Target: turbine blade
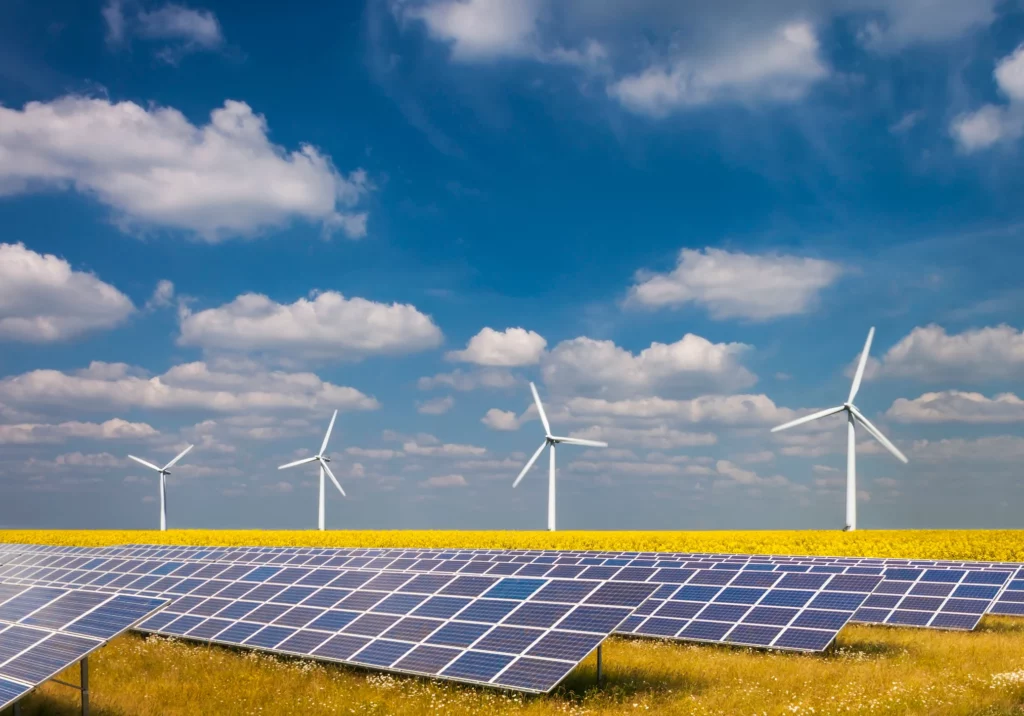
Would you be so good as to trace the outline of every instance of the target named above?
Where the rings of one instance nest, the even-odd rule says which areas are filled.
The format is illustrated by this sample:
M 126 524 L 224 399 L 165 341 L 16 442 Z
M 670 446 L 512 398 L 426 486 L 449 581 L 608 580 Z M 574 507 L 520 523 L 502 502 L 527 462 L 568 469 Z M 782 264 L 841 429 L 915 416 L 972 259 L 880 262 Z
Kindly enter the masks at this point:
M 572 445 L 594 447 L 609 447 L 606 442 L 583 439 L 568 437 L 552 437 L 552 440 L 557 443 Z
M 323 455 L 327 447 L 329 439 L 331 435 L 335 422 L 338 412 L 339 411 L 335 410 L 326 433 L 321 447 L 319 453 L 321 455 Z
M 836 407 L 817 412 L 794 420 L 779 426 L 772 428 L 770 432 L 777 432 L 824 417 L 843 411 L 846 406 L 836 406 Z
M 128 455 L 128 458 L 134 460 L 134 461 L 159 472 L 161 472 L 161 468 L 149 462 L 137 457 L 132 455 Z
M 515 488 L 526 474 L 532 467 L 537 460 L 548 443 L 546 439 L 526 464 L 516 479 L 513 484 L 513 488 Z
M 847 402 L 852 403 L 860 387 L 865 369 L 875 329 L 871 327 L 862 353 Z
M 327 464 L 321 460 L 320 463 L 321 467 L 324 469 L 331 480 L 342 495 L 348 497 L 339 482 L 333 474 Z
M 173 466 L 195 446 L 190 444 L 188 447 L 179 454 L 171 461 L 166 465 L 164 466 L 163 470 L 167 470 Z
M 540 419 L 544 427 L 546 435 L 550 435 L 551 433 L 550 425 L 537 391 L 533 382 L 530 382 L 530 386 L 538 411 Z
M 854 416 L 873 437 L 877 440 L 899 460 L 904 463 L 909 463 L 908 458 L 900 451 L 854 406 L 851 406 L 851 411 Z
M 318 458 L 315 456 L 306 458 L 289 463 L 278 467 L 279 470 L 288 468 L 316 461 Z

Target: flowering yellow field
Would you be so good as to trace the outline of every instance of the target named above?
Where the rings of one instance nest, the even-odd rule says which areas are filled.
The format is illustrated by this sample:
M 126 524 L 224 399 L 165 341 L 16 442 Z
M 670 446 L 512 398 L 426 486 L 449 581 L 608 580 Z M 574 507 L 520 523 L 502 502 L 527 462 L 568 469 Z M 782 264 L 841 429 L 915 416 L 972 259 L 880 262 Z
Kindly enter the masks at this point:
M 226 546 L 238 545 L 356 547 L 553 549 L 720 552 L 978 560 L 993 561 L 1024 561 L 1024 530 L 903 530 L 843 532 L 835 531 L 718 531 L 696 532 L 637 532 L 569 531 L 556 533 L 520 531 L 242 531 L 195 530 L 147 531 L 94 531 L 0 530 L 0 542 L 22 542 L 90 546 L 136 543 Z

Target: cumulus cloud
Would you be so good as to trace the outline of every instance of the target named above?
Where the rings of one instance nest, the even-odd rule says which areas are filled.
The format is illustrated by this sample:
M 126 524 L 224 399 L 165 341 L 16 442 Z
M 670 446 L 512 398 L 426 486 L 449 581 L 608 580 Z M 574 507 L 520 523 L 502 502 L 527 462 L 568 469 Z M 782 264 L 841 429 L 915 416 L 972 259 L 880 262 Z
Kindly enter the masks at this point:
M 404 452 L 388 449 L 369 449 L 357 447 L 350 447 L 345 450 L 346 454 L 365 459 L 371 459 L 388 460 L 404 456 Z
M 796 417 L 796 411 L 778 407 L 766 395 L 746 395 L 741 394 L 704 396 L 691 400 L 673 400 L 656 397 L 613 401 L 590 398 L 571 398 L 566 405 L 573 416 L 584 419 L 600 416 L 606 416 L 618 418 L 669 419 L 690 423 L 712 423 L 724 425 L 757 425 L 780 424 Z
M 361 298 L 348 298 L 334 291 L 313 293 L 310 299 L 302 298 L 290 304 L 280 304 L 261 294 L 243 294 L 223 306 L 196 312 L 182 308 L 178 344 L 198 346 L 207 350 L 284 352 L 293 357 L 357 359 L 370 355 L 407 353 L 435 347 L 442 341 L 442 333 L 433 320 L 410 304 L 380 303 Z
M 520 420 L 516 413 L 512 411 L 505 411 L 495 408 L 490 408 L 481 420 L 482 423 L 493 430 L 504 431 L 514 431 L 519 429 L 520 425 Z
M 172 304 L 175 294 L 175 287 L 172 281 L 164 279 L 158 282 L 151 297 L 146 304 L 146 308 L 151 310 L 153 309 L 166 307 Z
M 22 424 L 0 425 L 0 444 L 59 443 L 71 438 L 102 440 L 147 440 L 158 436 L 159 432 L 147 423 L 134 423 L 117 418 L 100 423 L 72 421 L 55 424 Z
M 378 409 L 379 402 L 355 389 L 326 382 L 314 374 L 264 370 L 254 366 L 238 365 L 232 370 L 197 362 L 176 365 L 162 375 L 150 377 L 142 370 L 121 364 L 94 362 L 87 369 L 70 373 L 54 370 L 36 370 L 0 380 L 0 401 L 13 404 L 41 405 L 90 409 L 109 408 L 198 409 L 229 413 L 255 409 L 337 409 L 345 411 Z
M 434 444 L 425 444 L 421 441 L 408 441 L 403 443 L 403 451 L 408 455 L 436 457 L 454 457 L 481 456 L 487 453 L 486 448 L 467 444 L 438 443 Z
M 126 46 L 134 39 L 157 43 L 156 57 L 170 64 L 176 64 L 186 55 L 193 52 L 217 50 L 223 46 L 224 40 L 221 26 L 214 12 L 203 9 L 195 9 L 172 3 L 148 11 L 134 0 L 108 0 L 101 11 L 106 27 L 106 38 L 108 46 L 115 48 Z
M 68 96 L 48 102 L 30 102 L 21 110 L 0 107 L 0 196 L 42 189 L 74 189 L 112 208 L 123 227 L 180 229 L 212 243 L 234 236 L 248 236 L 299 218 L 329 228 L 338 226 L 354 239 L 365 235 L 365 224 L 341 219 L 365 214 L 356 208 L 372 187 L 362 169 L 343 177 L 329 158 L 308 144 L 290 152 L 269 142 L 267 121 L 243 102 L 229 101 L 211 113 L 210 123 L 196 127 L 177 109 L 153 106 L 147 109 L 132 102 L 113 103 L 105 99 Z
M 910 378 L 925 380 L 981 381 L 1018 378 L 1024 375 L 1024 332 L 1004 324 L 998 326 L 967 330 L 959 334 L 949 335 L 940 325 L 933 324 L 915 328 L 885 353 L 879 361 L 872 361 L 864 376 L 871 378 L 876 376 Z
M 987 104 L 972 112 L 959 115 L 952 122 L 950 131 L 962 151 L 969 153 L 989 148 L 1001 142 L 1015 141 L 1024 135 L 1024 44 L 1020 44 L 1015 51 L 998 62 L 993 74 L 998 90 L 1008 99 L 1006 104 Z
M 514 386 L 517 382 L 515 377 L 508 370 L 492 369 L 465 371 L 458 369 L 451 372 L 421 377 L 416 384 L 420 390 L 429 390 L 441 387 L 449 388 L 464 392 L 482 388 L 493 389 L 506 389 Z
M 453 407 L 455 402 L 453 396 L 447 396 L 419 403 L 417 403 L 417 413 L 429 415 L 441 415 L 450 411 Z
M 651 308 L 676 307 L 692 303 L 706 308 L 714 319 L 736 318 L 760 321 L 808 312 L 815 306 L 821 291 L 834 283 L 843 271 L 838 264 L 826 260 L 776 254 L 756 255 L 707 248 L 703 250 L 682 249 L 676 268 L 666 275 L 639 271 L 636 284 L 630 289 L 626 304 Z
M 1024 400 L 1012 393 L 998 394 L 991 398 L 979 393 L 951 390 L 947 391 L 926 393 L 915 399 L 897 399 L 884 415 L 888 418 L 903 423 L 926 423 L 949 422 L 974 423 L 1003 423 L 1024 422 Z
M 535 332 L 517 327 L 499 331 L 486 327 L 471 338 L 464 350 L 446 353 L 447 360 L 472 363 L 483 366 L 498 367 L 515 367 L 535 364 L 539 362 L 547 343 L 545 339 Z
M 617 394 L 652 394 L 666 390 L 699 389 L 705 392 L 716 389 L 726 390 L 751 386 L 757 377 L 740 364 L 737 358 L 751 347 L 741 343 L 713 343 L 695 334 L 686 334 L 683 338 L 672 344 L 655 343 L 635 355 L 609 341 L 581 337 L 559 343 L 545 358 L 542 365 L 542 374 L 547 385 L 562 392 L 590 391 L 611 397 Z
M 420 482 L 419 485 L 423 487 L 436 488 L 443 488 L 464 487 L 468 484 L 463 475 L 459 474 L 447 474 L 449 475 L 434 476 Z
M 779 487 L 789 485 L 789 481 L 783 476 L 779 475 L 764 477 L 751 470 L 744 469 L 727 460 L 718 460 L 715 464 L 715 472 L 718 477 L 746 486 L 772 486 Z
M 811 86 L 828 75 L 829 70 L 820 54 L 819 42 L 813 25 L 807 22 L 789 22 L 763 35 L 748 39 L 746 43 L 734 45 L 730 51 L 703 58 L 681 57 L 667 63 L 654 64 L 637 73 L 623 77 L 608 87 L 608 94 L 630 111 L 655 117 L 663 117 L 675 111 L 722 101 L 749 103 L 763 101 L 792 101 L 803 97 Z
M 112 328 L 124 322 L 135 310 L 132 301 L 117 289 L 101 280 L 92 273 L 74 270 L 68 261 L 53 255 L 37 253 L 20 244 L 0 244 L 0 339 L 45 343 L 71 339 L 89 331 Z
M 922 461 L 942 463 L 949 462 L 964 462 L 991 461 L 1017 463 L 1024 459 L 1024 437 L 1007 435 L 982 437 L 975 439 L 953 438 L 934 441 L 924 440 L 914 441 L 911 450 L 911 456 Z

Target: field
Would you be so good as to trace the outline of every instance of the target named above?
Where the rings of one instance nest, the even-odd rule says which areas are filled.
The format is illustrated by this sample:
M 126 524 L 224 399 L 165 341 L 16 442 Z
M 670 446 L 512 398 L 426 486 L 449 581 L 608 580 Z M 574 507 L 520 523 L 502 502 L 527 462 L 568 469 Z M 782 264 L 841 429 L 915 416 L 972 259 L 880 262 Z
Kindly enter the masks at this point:
M 645 712 L 667 714 L 1024 714 L 1024 620 L 988 616 L 976 632 L 967 633 L 857 626 L 845 627 L 833 652 L 816 656 L 617 638 L 605 642 L 605 685 L 597 689 L 593 655 L 549 697 L 530 697 L 164 639 L 122 636 L 90 660 L 93 713 L 98 716 L 279 713 L 284 714 L 352 713 L 357 714 L 604 714 Z M 758 552 L 1024 561 L 1024 532 L 780 532 L 638 533 L 346 532 L 0 532 L 0 542 L 40 542 L 89 545 L 139 543 L 359 546 L 503 547 Z M 25 700 L 25 715 L 77 713 L 77 693 L 51 683 Z M 74 681 L 78 675 L 74 669 L 63 678 Z

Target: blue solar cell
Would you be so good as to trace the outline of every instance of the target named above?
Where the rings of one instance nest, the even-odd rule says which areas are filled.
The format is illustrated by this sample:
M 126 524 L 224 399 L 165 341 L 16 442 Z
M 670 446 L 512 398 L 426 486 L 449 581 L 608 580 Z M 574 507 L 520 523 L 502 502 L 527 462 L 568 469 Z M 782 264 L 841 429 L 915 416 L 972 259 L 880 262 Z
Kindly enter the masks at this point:
M 847 623 L 851 615 L 850 611 L 829 611 L 823 610 L 807 609 L 802 612 L 792 624 L 796 627 L 824 629 L 834 631 L 838 631 Z
M 324 588 L 317 591 L 300 603 L 304 606 L 309 606 L 329 608 L 332 607 L 342 599 L 350 594 L 350 590 L 330 588 Z
M 243 581 L 263 582 L 280 572 L 281 568 L 280 567 L 261 567 L 254 569 L 246 574 Z
M 188 615 L 183 615 L 163 627 L 160 631 L 164 633 L 182 636 L 205 620 L 203 617 Z
M 730 584 L 731 586 L 750 587 L 769 587 L 775 584 L 783 575 L 776 572 L 745 572 L 736 576 Z
M 581 634 L 553 631 L 548 633 L 526 652 L 527 656 L 541 657 L 571 661 L 578 661 L 583 659 L 603 641 L 605 635 L 587 634 Z
M 828 575 L 824 574 L 800 574 L 788 573 L 775 585 L 781 589 L 818 590 L 832 578 Z
M 2 631 L 0 635 L 0 663 L 4 662 L 40 641 L 49 635 L 48 631 L 17 626 L 11 626 Z
M 316 591 L 314 587 L 303 587 L 295 586 L 286 589 L 271 599 L 270 601 L 278 603 L 290 604 L 294 605 L 300 603 Z
M 688 639 L 712 641 L 718 641 L 732 628 L 731 624 L 719 622 L 691 621 L 678 635 Z
M 439 596 L 430 598 L 411 613 L 415 616 L 429 617 L 445 619 L 453 616 L 464 608 L 471 600 L 466 598 L 458 597 L 444 597 Z
M 729 583 L 736 576 L 731 572 L 708 570 L 700 570 L 689 580 L 688 584 L 699 585 L 716 585 L 723 586 Z
M 374 573 L 370 572 L 364 572 L 350 571 L 341 574 L 338 578 L 328 584 L 332 587 L 357 588 L 361 586 L 366 582 L 373 578 Z
M 342 630 L 346 633 L 364 636 L 376 637 L 386 630 L 399 620 L 397 616 L 382 614 L 364 614 L 353 621 Z
M 703 602 L 710 601 L 721 589 L 720 587 L 684 585 L 673 595 L 672 599 L 677 600 Z
M 364 584 L 362 588 L 368 590 L 386 591 L 389 592 L 394 591 L 413 578 L 410 575 L 398 573 L 382 573 Z
M 262 584 L 245 593 L 246 598 L 253 601 L 266 602 L 285 590 L 286 586 L 282 585 Z
M 421 641 L 438 628 L 444 622 L 440 620 L 409 617 L 399 621 L 388 630 L 381 635 L 386 638 L 417 642 Z
M 609 633 L 628 616 L 629 611 L 623 608 L 578 606 L 558 623 L 558 628 L 567 630 L 588 632 Z
M 499 580 L 487 577 L 461 576 L 452 581 L 439 591 L 439 594 L 445 595 L 469 597 L 477 597 Z
M 276 619 L 289 609 L 288 605 L 274 604 L 264 604 L 251 612 L 245 617 L 247 621 L 251 621 L 266 624 L 268 624 Z
M 442 674 L 448 677 L 470 679 L 480 681 L 489 681 L 506 667 L 515 658 L 508 655 L 480 652 L 467 651 L 447 667 Z
M 551 570 L 544 575 L 550 578 L 565 578 L 570 579 L 576 577 L 588 568 L 584 565 L 559 565 L 549 569 Z
M 435 632 L 427 639 L 427 643 L 451 646 L 468 647 L 492 627 L 488 624 L 449 622 Z
M 923 574 L 924 570 L 905 568 L 891 568 L 884 571 L 883 575 L 886 580 L 916 581 L 921 574 Z
M 201 602 L 190 610 L 189 613 L 200 616 L 212 616 L 216 614 L 227 606 L 232 604 L 231 600 L 215 598 L 211 598 Z
M 776 648 L 793 649 L 809 651 L 823 651 L 834 640 L 835 636 L 833 632 L 794 628 L 788 628 L 775 641 L 773 645 Z
M 583 603 L 593 605 L 635 607 L 641 604 L 655 589 L 654 585 L 631 583 L 619 583 L 610 582 L 598 587 Z
M 851 575 L 845 574 L 837 574 L 824 586 L 824 590 L 829 591 L 838 591 L 869 592 L 874 589 L 881 580 L 878 576 L 873 576 Z
M 459 655 L 461 651 L 457 649 L 420 645 L 393 666 L 397 669 L 427 674 L 436 674 Z
M 210 618 L 201 623 L 188 632 L 187 637 L 199 639 L 212 639 L 219 633 L 224 630 L 234 622 L 224 619 Z
M 485 636 L 476 644 L 475 648 L 482 651 L 493 651 L 518 654 L 535 642 L 545 633 L 543 630 L 517 627 L 508 627 L 500 626 L 495 628 Z
M 433 594 L 451 581 L 454 577 L 447 575 L 441 575 L 431 574 L 429 575 L 419 575 L 415 577 L 410 581 L 395 591 L 401 592 L 411 592 L 429 594 Z
M 890 611 L 888 608 L 879 609 L 873 608 L 861 608 L 856 611 L 851 619 L 853 621 L 863 623 L 884 623 Z
M 380 592 L 364 591 L 358 590 L 353 592 L 335 605 L 339 609 L 351 609 L 359 611 L 364 611 L 369 609 L 387 596 L 384 592 Z
M 536 593 L 533 597 L 534 600 L 541 601 L 567 603 L 579 603 L 598 586 L 598 582 L 586 581 L 555 580 L 550 582 Z
M 957 583 L 965 576 L 966 571 L 962 570 L 928 569 L 921 578 L 921 581 L 936 582 L 948 582 Z
M 927 625 L 933 614 L 928 612 L 917 611 L 894 610 L 887 619 L 885 623 L 919 626 L 923 626 Z
M 0 620 L 11 622 L 16 622 L 48 603 L 67 593 L 66 590 L 56 588 L 40 587 L 33 587 L 11 598 L 0 606 Z
M 84 616 L 63 628 L 67 631 L 106 640 L 128 628 L 164 604 L 166 600 L 122 595 L 118 595 L 94 609 Z
M 932 620 L 930 626 L 938 628 L 951 629 L 973 630 L 977 625 L 981 618 L 981 614 L 969 614 L 947 613 L 940 612 Z
M 177 618 L 177 615 L 170 613 L 165 610 L 154 615 L 140 624 L 139 629 L 143 631 L 157 631 L 171 621 Z
M 267 626 L 251 636 L 243 642 L 244 645 L 272 649 L 297 631 L 295 629 L 276 626 Z
M 951 598 L 940 608 L 944 612 L 959 612 L 971 614 L 983 614 L 988 606 L 988 600 L 981 600 L 959 599 Z
M 898 608 L 902 609 L 917 610 L 934 612 L 940 608 L 944 600 L 942 598 L 922 597 L 918 597 L 906 596 L 900 603 Z
M 650 617 L 633 629 L 635 633 L 654 636 L 675 636 L 686 625 L 687 621 L 680 619 L 656 617 Z
M 551 661 L 521 657 L 508 667 L 493 682 L 507 687 L 543 692 L 547 692 L 560 681 L 574 668 L 575 664 L 568 662 Z
M 398 660 L 413 648 L 413 644 L 395 641 L 382 640 L 378 639 L 372 642 L 351 658 L 355 662 L 374 666 L 385 667 L 389 666 Z
M 974 585 L 968 585 L 962 584 L 956 588 L 952 595 L 955 598 L 993 599 L 1000 589 L 996 586 Z
M 757 606 L 752 609 L 743 617 L 742 622 L 749 623 L 782 626 L 788 625 L 800 610 L 792 608 L 768 607 Z
M 962 582 L 972 584 L 979 584 L 1000 585 L 1005 584 L 1009 576 L 1009 572 L 983 571 L 969 571 Z
M 278 625 L 296 627 L 302 627 L 306 626 L 323 614 L 325 610 L 306 607 L 295 607 L 274 620 L 273 624 Z
M 325 659 L 342 660 L 347 660 L 354 654 L 371 641 L 366 638 L 353 636 L 344 634 L 340 634 L 331 638 L 312 652 L 314 656 Z
M 722 602 L 736 604 L 746 604 L 751 605 L 756 603 L 766 593 L 765 589 L 730 587 L 725 587 L 714 599 L 715 602 Z
M 697 571 L 693 569 L 660 569 L 648 581 L 658 583 L 673 583 L 680 584 L 685 582 Z
M 95 640 L 61 633 L 53 633 L 50 637 L 34 645 L 27 651 L 12 659 L 0 667 L 0 675 L 32 684 L 41 683 L 73 663 L 81 659 L 101 643 Z
M 547 583 L 543 580 L 539 579 L 507 578 L 502 580 L 489 589 L 483 596 L 490 598 L 499 598 L 519 600 L 524 600 L 528 598 L 535 592 Z
M 23 624 L 57 630 L 91 610 L 108 599 L 109 595 L 92 592 L 76 591 L 63 595 L 22 620 Z
M 657 617 L 681 619 L 689 619 L 693 617 L 702 609 L 702 605 L 691 602 L 687 602 L 665 601 L 654 613 Z
M 812 608 L 842 610 L 852 612 L 859 608 L 866 598 L 866 594 L 836 592 L 821 592 L 807 605 Z
M 421 603 L 428 598 L 426 595 L 413 594 L 393 594 L 380 602 L 373 607 L 372 611 L 377 612 L 404 615 L 409 613 Z
M 221 618 L 236 619 L 241 619 L 261 605 L 257 602 L 237 601 L 229 604 L 214 615 Z
M 4 679 L 0 679 L 0 709 L 4 708 L 19 698 L 29 690 L 29 687 L 15 682 Z
M 708 605 L 702 609 L 697 618 L 703 620 L 735 622 L 739 620 L 746 614 L 750 607 L 738 605 L 718 604 L 713 603 Z
M 922 596 L 943 597 L 947 596 L 956 588 L 954 584 L 948 583 L 919 582 L 913 585 L 907 594 L 917 596 Z M 995 589 L 990 587 L 988 589 Z

